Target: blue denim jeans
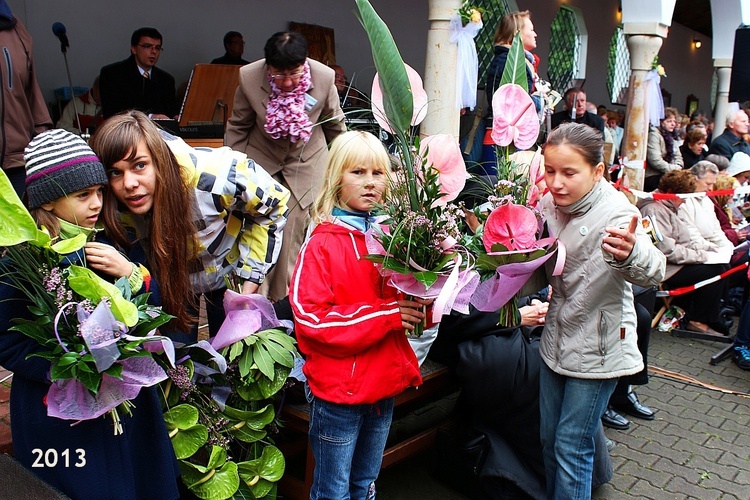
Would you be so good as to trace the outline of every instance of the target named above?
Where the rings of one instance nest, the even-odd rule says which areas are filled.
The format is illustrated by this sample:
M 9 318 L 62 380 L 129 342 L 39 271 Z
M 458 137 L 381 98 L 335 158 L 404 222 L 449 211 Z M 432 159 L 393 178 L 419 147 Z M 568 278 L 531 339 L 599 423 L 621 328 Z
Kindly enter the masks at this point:
M 374 404 L 348 405 L 331 403 L 312 396 L 310 407 L 309 441 L 315 460 L 314 476 L 310 496 L 311 500 L 337 500 L 341 499 L 368 500 L 375 498 L 375 481 L 378 476 L 393 414 L 394 398 L 384 399 Z
M 591 498 L 592 476 L 594 457 L 594 437 L 600 425 L 600 420 L 618 379 L 580 379 L 563 376 L 554 372 L 542 361 L 540 373 L 540 430 L 547 485 L 547 498 L 573 500 Z

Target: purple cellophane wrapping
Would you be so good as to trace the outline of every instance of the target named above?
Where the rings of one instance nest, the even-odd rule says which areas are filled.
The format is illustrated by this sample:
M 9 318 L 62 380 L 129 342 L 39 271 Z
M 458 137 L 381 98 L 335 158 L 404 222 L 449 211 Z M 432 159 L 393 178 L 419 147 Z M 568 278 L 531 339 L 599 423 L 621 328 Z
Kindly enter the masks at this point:
M 271 303 L 266 297 L 257 294 L 245 295 L 229 290 L 224 295 L 224 306 L 226 317 L 216 336 L 211 341 L 212 347 L 217 350 L 221 349 L 260 331 L 278 327 L 282 324 L 278 320 Z
M 96 418 L 115 408 L 123 402 L 134 399 L 139 393 L 142 387 L 150 387 L 168 378 L 165 372 L 152 358 L 145 356 L 139 356 L 117 361 L 123 365 L 122 380 L 105 374 L 102 375 L 102 382 L 98 393 L 94 396 L 77 380 L 73 379 L 59 380 L 52 383 L 47 395 L 48 416 L 69 420 L 87 420 Z

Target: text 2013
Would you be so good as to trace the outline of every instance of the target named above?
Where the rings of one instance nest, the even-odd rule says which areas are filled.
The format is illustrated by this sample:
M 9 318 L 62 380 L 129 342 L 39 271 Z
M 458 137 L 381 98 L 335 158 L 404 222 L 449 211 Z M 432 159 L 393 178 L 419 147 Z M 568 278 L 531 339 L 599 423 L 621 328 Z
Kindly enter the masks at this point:
M 57 449 L 50 449 L 44 450 L 36 448 L 31 451 L 36 457 L 31 467 L 44 467 L 53 468 L 59 466 L 67 468 L 72 466 L 80 468 L 86 466 L 85 449 L 79 448 L 74 451 L 65 449 L 58 453 Z M 71 464 L 71 455 L 73 455 L 73 461 Z

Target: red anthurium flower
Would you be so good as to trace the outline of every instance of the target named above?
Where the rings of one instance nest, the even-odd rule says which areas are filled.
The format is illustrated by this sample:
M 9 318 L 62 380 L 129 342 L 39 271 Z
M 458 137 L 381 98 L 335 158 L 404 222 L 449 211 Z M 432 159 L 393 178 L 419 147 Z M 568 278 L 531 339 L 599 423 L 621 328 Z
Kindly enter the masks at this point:
M 521 86 L 514 84 L 505 84 L 495 92 L 492 99 L 493 115 L 493 123 L 491 136 L 496 145 L 507 146 L 512 142 L 519 149 L 528 149 L 534 145 L 539 133 L 539 121 L 534 104 L 529 95 Z
M 413 97 L 413 113 L 411 123 L 412 126 L 416 126 L 424 120 L 427 114 L 427 108 L 428 98 L 420 76 L 411 66 L 404 64 L 406 69 Z M 391 133 L 395 133 L 390 124 L 385 114 L 382 91 L 380 87 L 378 74 L 376 73 L 373 82 L 371 94 L 371 103 L 374 117 L 379 125 L 384 129 Z
M 467 175 L 465 163 L 463 159 L 458 141 L 451 134 L 437 134 L 424 138 L 420 143 L 420 157 L 424 158 L 425 150 L 427 155 L 427 166 L 433 168 L 439 172 L 440 190 L 446 195 L 441 197 L 438 204 L 443 205 L 455 199 L 464 188 Z
M 498 207 L 490 213 L 483 229 L 483 243 L 486 251 L 491 253 L 493 244 L 499 243 L 511 250 L 527 250 L 535 247 L 537 240 L 536 236 L 538 228 L 537 218 L 529 208 L 512 203 L 508 203 Z

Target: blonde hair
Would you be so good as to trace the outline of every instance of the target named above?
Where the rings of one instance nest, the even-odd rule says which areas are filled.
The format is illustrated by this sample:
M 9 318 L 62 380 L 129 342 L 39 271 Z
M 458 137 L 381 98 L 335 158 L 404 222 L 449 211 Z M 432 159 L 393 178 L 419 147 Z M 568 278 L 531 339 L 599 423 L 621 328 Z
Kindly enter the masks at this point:
M 329 220 L 334 207 L 343 208 L 339 198 L 342 178 L 345 171 L 354 164 L 373 164 L 381 166 L 387 175 L 389 171 L 390 162 L 388 154 L 384 146 L 379 139 L 369 132 L 354 130 L 339 135 L 331 144 L 325 171 L 323 185 L 311 208 L 311 220 L 314 225 Z M 382 200 L 386 200 L 387 184 L 382 196 Z
M 508 13 L 503 16 L 500 23 L 497 28 L 493 41 L 494 45 L 511 45 L 515 36 L 515 34 L 523 29 L 527 20 L 530 20 L 531 15 L 530 11 L 527 10 L 523 11 L 517 11 Z

